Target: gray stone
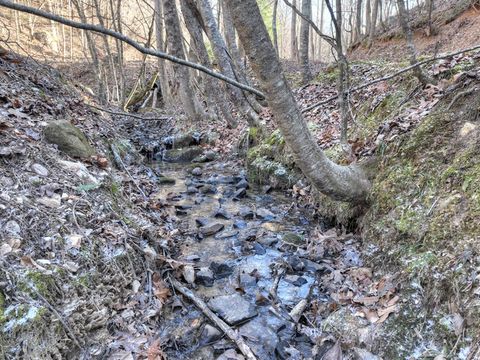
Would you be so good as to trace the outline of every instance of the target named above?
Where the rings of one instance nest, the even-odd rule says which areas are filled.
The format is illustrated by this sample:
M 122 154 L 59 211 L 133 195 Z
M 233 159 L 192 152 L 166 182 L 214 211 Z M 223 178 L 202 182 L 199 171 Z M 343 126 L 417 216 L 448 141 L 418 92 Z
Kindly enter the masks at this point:
M 196 167 L 191 171 L 193 172 L 191 172 L 193 176 L 201 176 L 203 173 L 202 168 L 198 167 Z
M 249 185 L 246 179 L 241 179 L 238 183 L 237 181 L 236 188 L 239 189 L 248 189 L 249 187 Z
M 199 269 L 199 270 L 196 274 L 196 283 L 204 286 L 209 287 L 213 286 L 214 279 L 214 275 L 212 271 L 207 267 L 203 267 Z
M 179 149 L 170 149 L 165 151 L 163 155 L 163 160 L 167 162 L 180 163 L 185 163 L 190 162 L 199 155 L 203 153 L 203 149 L 197 146 L 185 148 Z
M 256 217 L 262 220 L 268 220 L 266 221 L 272 220 L 275 216 L 271 211 L 265 208 L 261 208 L 256 210 Z
M 243 273 L 245 274 L 240 274 L 239 278 L 240 284 L 243 288 L 247 288 L 256 286 L 256 278 L 253 276 Z
M 244 206 L 239 209 L 238 215 L 244 219 L 253 219 L 254 215 L 254 213 L 251 208 L 247 207 Z
M 266 318 L 258 317 L 248 323 L 242 326 L 239 330 L 240 335 L 245 338 L 247 343 L 255 354 L 260 359 L 273 359 L 277 358 L 275 355 L 275 348 L 277 347 L 279 340 L 276 331 L 266 324 Z
M 215 312 L 229 324 L 231 325 L 235 325 L 252 318 L 256 316 L 257 312 L 254 305 L 253 305 L 246 300 L 239 294 L 234 294 L 230 295 L 220 296 L 211 299 L 208 303 L 209 307 Z
M 216 187 L 210 184 L 204 184 L 200 189 L 200 191 L 204 194 L 215 194 L 216 192 Z
M 353 350 L 355 357 L 356 360 L 382 360 L 382 358 L 378 356 L 373 354 L 366 350 L 361 348 L 354 348 Z
M 222 337 L 222 332 L 220 331 L 216 328 L 208 324 L 206 324 L 203 330 L 202 335 L 202 342 L 205 343 L 210 343 L 219 339 Z
M 177 182 L 176 181 L 175 179 L 164 176 L 160 176 L 157 181 L 159 185 L 173 185 Z
M 187 189 L 187 194 L 193 194 L 198 193 L 198 189 L 194 186 L 188 186 Z
M 31 168 L 37 175 L 44 177 L 48 176 L 49 172 L 43 165 L 36 163 L 32 165 Z
M 45 139 L 49 142 L 57 145 L 60 150 L 73 157 L 86 158 L 95 154 L 95 150 L 89 143 L 84 134 L 76 127 L 69 122 L 64 120 L 50 122 L 45 129 L 44 132 Z
M 215 234 L 223 230 L 224 229 L 224 225 L 220 223 L 213 223 L 215 224 L 208 225 L 201 228 L 200 231 L 203 236 L 210 236 Z
M 305 244 L 305 240 L 304 237 L 292 232 L 288 232 L 283 235 L 282 240 L 285 243 L 292 246 L 299 247 Z
M 12 220 L 9 220 L 4 226 L 4 231 L 9 234 L 12 235 L 17 236 L 20 234 L 21 230 L 20 226 L 16 221 Z
M 233 195 L 233 198 L 238 200 L 239 199 L 243 198 L 243 196 L 244 198 L 246 194 L 246 190 L 245 188 L 241 188 L 237 190 L 236 190 Z
M 232 217 L 230 215 L 225 209 L 221 208 L 217 210 L 214 215 L 215 218 L 219 218 L 223 219 L 228 220 Z
M 208 223 L 208 219 L 206 218 L 197 218 L 195 221 L 197 225 L 198 226 L 202 227 L 207 225 Z
M 236 352 L 237 351 L 233 349 L 229 349 L 219 356 L 216 360 L 245 360 L 245 357 L 242 355 Z

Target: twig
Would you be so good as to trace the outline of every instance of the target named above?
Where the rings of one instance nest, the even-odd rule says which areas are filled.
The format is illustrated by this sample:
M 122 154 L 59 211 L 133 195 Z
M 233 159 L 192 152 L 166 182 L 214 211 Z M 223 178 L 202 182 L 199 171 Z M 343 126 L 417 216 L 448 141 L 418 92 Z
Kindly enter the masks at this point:
M 143 46 L 137 42 L 121 33 L 98 25 L 83 23 L 75 21 L 38 9 L 7 0 L 0 0 L 0 6 L 38 16 L 72 27 L 95 32 L 107 35 L 126 43 L 133 47 L 140 52 L 144 54 L 153 56 L 196 69 L 218 79 L 226 82 L 243 90 L 253 93 L 263 99 L 265 98 L 264 94 L 260 91 L 250 86 L 243 84 L 220 73 L 214 71 L 202 65 L 188 61 L 154 49 Z
M 272 298 L 273 301 L 276 301 L 277 297 L 277 291 L 279 284 L 279 283 L 285 272 L 285 268 L 281 267 L 282 268 L 276 269 L 276 275 L 274 281 L 270 290 L 269 293 Z
M 144 199 L 147 199 L 147 196 L 139 186 L 131 174 L 126 166 L 122 160 L 120 155 L 118 153 L 114 144 L 111 144 L 111 149 L 114 156 L 115 161 L 119 163 L 124 169 L 128 175 L 131 179 L 134 184 L 141 194 L 143 195 Z
M 450 103 L 447 108 L 447 110 L 450 110 L 454 103 L 460 99 L 461 97 L 466 96 L 478 90 L 475 86 L 474 88 L 469 89 L 461 92 L 455 95 L 455 96 Z
M 392 79 L 393 78 L 411 70 L 417 67 L 428 63 L 447 58 L 464 53 L 480 49 L 480 45 L 476 45 L 476 46 L 469 48 L 464 49 L 451 53 L 446 54 L 441 56 L 436 56 L 414 64 L 389 75 L 379 78 L 367 83 L 360 85 L 349 90 L 349 92 L 356 92 L 363 89 L 375 84 Z M 337 94 L 327 99 L 309 106 L 301 111 L 305 113 L 314 109 L 320 106 L 328 103 L 338 98 L 340 96 Z
M 146 118 L 139 115 L 134 114 L 126 112 L 117 112 L 109 110 L 90 104 L 85 104 L 88 106 L 107 113 L 115 115 L 124 116 L 130 117 L 143 120 L 149 121 L 168 120 L 173 118 L 171 117 L 165 116 L 150 118 Z
M 53 306 L 32 286 L 29 286 L 30 288 L 37 296 L 48 308 L 58 319 L 71 339 L 79 349 L 83 349 L 72 330 L 63 318 Z
M 206 303 L 195 295 L 192 291 L 182 285 L 176 280 L 172 278 L 171 282 L 174 288 L 190 300 L 213 322 L 236 344 L 241 353 L 245 356 L 247 360 L 257 360 L 257 358 L 254 354 L 250 348 L 236 330 L 233 329 L 216 315 L 213 311 L 209 309 Z

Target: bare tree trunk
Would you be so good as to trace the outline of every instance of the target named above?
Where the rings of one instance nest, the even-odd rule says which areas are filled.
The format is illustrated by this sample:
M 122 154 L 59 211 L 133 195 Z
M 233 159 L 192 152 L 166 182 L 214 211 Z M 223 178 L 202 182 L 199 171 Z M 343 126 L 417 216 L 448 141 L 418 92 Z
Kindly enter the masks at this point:
M 426 8 L 428 12 L 428 19 L 427 36 L 432 36 L 433 34 L 433 33 L 432 14 L 434 6 L 434 0 L 426 0 Z
M 120 95 L 119 99 L 119 103 L 123 103 L 125 96 L 125 76 L 124 72 L 123 49 L 123 45 L 121 41 L 115 38 L 115 43 L 117 52 L 115 58 L 115 63 L 117 64 L 119 76 L 119 91 Z M 114 4 L 114 0 L 110 0 L 110 10 L 112 19 L 113 29 L 121 33 L 122 31 L 122 25 L 121 2 L 123 0 L 117 0 L 117 4 L 115 8 Z
M 155 0 L 154 4 L 155 16 L 155 26 L 156 46 L 157 50 L 161 51 L 165 51 L 165 45 L 163 31 L 164 31 L 162 15 L 162 7 L 161 0 Z M 166 67 L 164 59 L 158 58 L 157 64 L 159 73 L 159 81 L 158 79 L 161 94 L 164 105 L 170 106 L 172 105 L 171 98 L 169 90 Z
M 365 19 L 366 29 L 366 33 L 368 36 L 371 26 L 371 0 L 366 0 Z
M 95 74 L 97 79 L 98 89 L 98 95 L 100 103 L 104 104 L 106 101 L 106 94 L 102 77 L 102 72 L 101 65 L 99 60 L 98 53 L 92 34 L 88 31 L 83 31 L 83 33 L 86 38 L 87 46 L 89 50 L 92 60 L 93 70 Z M 83 23 L 87 23 L 86 15 L 81 5 L 77 0 L 73 0 L 73 3 L 77 10 L 78 14 L 80 18 Z
M 279 55 L 278 41 L 277 28 L 277 16 L 278 0 L 274 0 L 273 6 L 272 21 L 272 31 L 273 35 L 274 47 L 276 51 L 277 55 Z
M 178 64 L 173 64 L 174 79 L 171 79 L 171 92 L 173 96 L 178 95 L 187 116 L 191 120 L 197 120 L 203 117 L 204 115 L 199 103 L 191 87 L 189 69 Z M 170 0 L 164 0 L 163 3 L 164 17 L 167 36 L 167 43 L 171 53 L 175 56 L 180 58 L 185 59 L 185 55 L 183 47 L 182 35 L 178 16 L 175 2 Z
M 363 21 L 362 14 L 362 1 L 364 0 L 357 0 L 356 7 L 356 19 L 355 26 L 354 43 L 358 43 L 361 39 L 362 33 L 361 26 L 362 28 L 362 19 Z
M 209 58 L 207 49 L 203 40 L 202 28 L 200 24 L 201 16 L 193 0 L 181 0 L 180 2 L 186 26 L 190 34 L 192 41 L 194 50 L 200 63 L 203 65 L 211 68 L 211 63 Z M 209 110 L 213 112 L 219 112 L 225 119 L 230 127 L 236 127 L 236 122 L 228 108 L 227 100 L 224 95 L 224 90 L 215 82 L 213 78 L 205 74 L 202 74 L 202 82 L 204 86 L 204 91 L 206 95 Z
M 228 0 L 228 4 L 232 12 L 234 23 L 250 61 L 253 69 L 259 80 L 271 109 L 275 120 L 285 138 L 287 144 L 293 153 L 297 164 L 308 179 L 322 192 L 336 199 L 358 203 L 364 202 L 370 188 L 370 184 L 363 171 L 358 166 L 340 166 L 329 160 L 313 138 L 289 88 L 282 71 L 281 65 L 277 57 L 266 28 L 255 0 Z
M 205 28 L 205 30 L 211 42 L 214 54 L 222 73 L 228 77 L 235 79 L 237 77 L 235 71 L 233 62 L 229 57 L 224 39 L 222 37 L 217 24 L 211 7 L 208 0 L 196 0 L 197 6 L 201 14 Z M 238 106 L 244 114 L 246 114 L 249 125 L 255 127 L 259 127 L 260 125 L 258 116 L 246 100 L 242 91 L 236 87 L 228 86 L 232 102 Z
M 296 29 L 297 25 L 297 17 L 296 13 L 292 10 L 291 26 L 290 30 L 291 38 L 291 59 L 298 62 L 299 60 L 299 54 Z M 294 8 L 297 4 L 296 0 L 292 1 Z
M 406 9 L 404 0 L 397 0 L 398 11 L 399 15 L 399 20 L 403 31 L 406 38 L 407 46 L 410 53 L 410 64 L 413 65 L 417 63 L 417 54 L 415 45 L 413 39 L 413 35 L 411 29 L 409 25 L 409 20 L 408 13 Z M 433 79 L 423 72 L 420 66 L 417 66 L 413 71 L 414 75 L 416 76 L 423 86 L 427 85 L 429 83 L 434 83 Z
M 369 31 L 369 37 L 368 46 L 371 46 L 375 36 L 376 27 L 380 0 L 375 0 L 374 3 L 371 21 L 370 28 L 368 29 Z
M 310 28 L 309 23 L 305 20 L 301 18 L 300 43 L 300 57 L 302 69 L 302 83 L 307 84 L 312 79 L 312 75 L 310 70 L 309 61 L 309 32 Z M 311 15 L 312 11 L 311 0 L 302 0 L 302 12 L 304 16 L 311 20 Z

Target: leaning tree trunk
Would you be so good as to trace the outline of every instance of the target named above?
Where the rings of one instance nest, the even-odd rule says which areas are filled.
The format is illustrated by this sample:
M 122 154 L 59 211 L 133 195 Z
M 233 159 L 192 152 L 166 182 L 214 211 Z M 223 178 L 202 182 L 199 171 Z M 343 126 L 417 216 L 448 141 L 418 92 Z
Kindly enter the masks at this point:
M 213 68 L 204 42 L 202 28 L 200 21 L 201 16 L 193 0 L 180 0 L 182 12 L 185 21 L 185 25 L 190 35 L 196 55 L 201 64 L 209 68 Z M 221 114 L 227 122 L 230 127 L 235 127 L 237 124 L 230 111 L 228 108 L 227 100 L 221 86 L 211 77 L 203 73 L 202 75 L 203 84 L 208 106 L 210 111 L 215 111 Z
M 399 15 L 399 20 L 403 31 L 406 38 L 407 46 L 410 53 L 410 64 L 414 66 L 417 62 L 417 55 L 416 50 L 413 39 L 413 35 L 410 26 L 408 22 L 408 13 L 406 9 L 404 0 L 397 0 L 398 11 Z M 420 66 L 416 66 L 413 70 L 414 74 L 423 86 L 425 86 L 429 83 L 434 83 L 433 79 L 423 72 Z
M 310 28 L 309 24 L 306 20 L 302 18 L 301 20 L 300 39 L 300 61 L 302 68 L 302 83 L 307 84 L 312 79 L 312 75 L 310 70 L 309 61 L 309 38 Z M 311 5 L 311 0 L 302 0 L 302 11 L 303 15 L 309 19 L 311 19 L 312 6 Z
M 322 192 L 336 199 L 358 203 L 364 202 L 366 198 L 370 187 L 370 183 L 362 170 L 355 165 L 345 166 L 340 166 L 329 160 L 313 138 L 283 74 L 281 65 L 271 42 L 266 28 L 255 0 L 228 0 L 227 3 L 231 10 L 235 26 L 250 62 L 264 92 L 277 124 L 285 138 L 286 142 L 293 153 L 297 164 L 308 179 Z
M 227 49 L 225 42 L 221 35 L 211 7 L 208 0 L 196 0 L 197 6 L 201 14 L 204 24 L 206 32 L 212 45 L 214 55 L 217 60 L 222 73 L 228 77 L 233 79 L 237 78 L 233 64 L 226 49 Z M 247 101 L 242 91 L 236 87 L 228 85 L 229 91 L 233 103 L 238 106 L 242 113 L 245 113 L 249 126 L 256 127 L 260 127 L 259 117 Z
M 298 62 L 299 60 L 299 55 L 297 37 L 296 26 L 297 28 L 297 17 L 296 13 L 292 9 L 291 27 L 290 31 L 291 37 L 291 59 Z M 296 0 L 292 0 L 292 5 L 296 8 L 297 5 Z
M 190 84 L 190 74 L 188 68 L 175 63 L 173 63 L 174 77 L 172 80 L 171 92 L 174 96 L 177 91 L 187 116 L 191 120 L 195 120 L 204 115 L 197 100 Z M 183 47 L 182 35 L 178 16 L 175 1 L 167 0 L 163 1 L 164 18 L 167 36 L 167 43 L 171 54 L 177 57 L 184 59 L 186 58 Z

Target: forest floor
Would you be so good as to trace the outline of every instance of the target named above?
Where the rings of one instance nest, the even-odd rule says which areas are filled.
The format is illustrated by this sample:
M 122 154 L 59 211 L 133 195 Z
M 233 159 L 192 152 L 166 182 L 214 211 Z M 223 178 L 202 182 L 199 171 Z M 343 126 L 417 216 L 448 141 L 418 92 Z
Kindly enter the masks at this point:
M 193 126 L 173 115 L 164 120 L 154 120 L 158 112 L 147 112 L 138 119 L 97 110 L 95 100 L 59 71 L 9 52 L 0 55 L 0 312 L 0 355 L 6 358 L 163 359 L 244 359 L 238 347 L 221 329 L 222 323 L 208 318 L 200 300 L 237 332 L 259 359 L 478 359 L 479 304 L 480 142 L 480 53 L 463 54 L 433 64 L 426 69 L 439 80 L 438 85 L 421 88 L 409 73 L 351 95 L 352 125 L 350 129 L 353 156 L 345 158 L 339 150 L 339 115 L 334 101 L 306 114 L 307 121 L 320 146 L 335 160 L 345 164 L 378 157 L 381 163 L 375 171 L 370 207 L 361 211 L 321 198 L 301 176 L 282 182 L 286 173 L 295 173 L 295 165 L 267 110 L 261 116 L 271 134 L 262 139 L 244 125 L 232 130 L 221 123 L 202 122 Z M 48 127 L 57 120 L 68 120 L 86 135 L 93 154 L 80 158 L 67 155 L 68 150 L 51 143 Z M 322 67 L 312 84 L 294 90 L 300 108 L 335 95 L 336 69 Z M 404 61 L 371 61 L 363 59 L 350 62 L 353 86 L 384 76 L 405 65 Z M 293 64 L 284 64 L 293 86 L 299 77 Z M 247 149 L 238 145 L 247 132 Z

